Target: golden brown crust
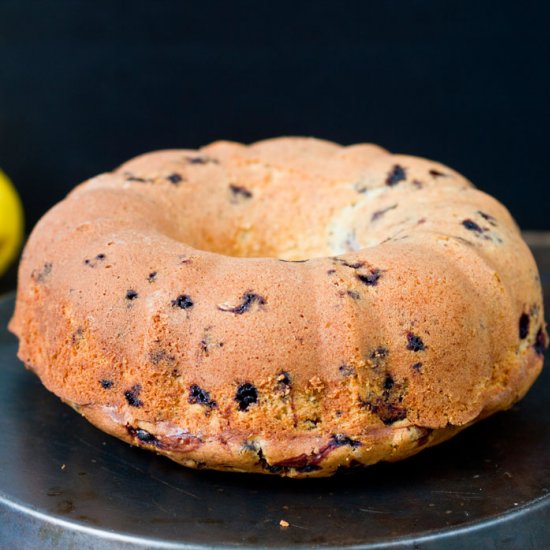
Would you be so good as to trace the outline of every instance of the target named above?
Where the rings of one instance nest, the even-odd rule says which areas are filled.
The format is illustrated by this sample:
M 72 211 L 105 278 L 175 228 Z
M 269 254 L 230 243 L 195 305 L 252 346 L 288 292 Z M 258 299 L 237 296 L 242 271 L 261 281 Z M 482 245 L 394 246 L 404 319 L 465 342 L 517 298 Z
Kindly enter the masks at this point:
M 79 186 L 39 222 L 27 245 L 21 262 L 16 311 L 10 327 L 20 338 L 19 357 L 36 372 L 46 386 L 100 428 L 131 443 L 151 449 L 188 466 L 263 472 L 296 477 L 329 475 L 342 466 L 401 459 L 453 435 L 476 420 L 508 407 L 522 397 L 540 372 L 546 339 L 540 284 L 535 263 L 507 209 L 451 169 L 429 160 L 391 154 L 369 143 L 347 147 L 311 138 L 281 138 L 248 145 L 218 141 L 198 151 L 165 151 L 146 154 Z

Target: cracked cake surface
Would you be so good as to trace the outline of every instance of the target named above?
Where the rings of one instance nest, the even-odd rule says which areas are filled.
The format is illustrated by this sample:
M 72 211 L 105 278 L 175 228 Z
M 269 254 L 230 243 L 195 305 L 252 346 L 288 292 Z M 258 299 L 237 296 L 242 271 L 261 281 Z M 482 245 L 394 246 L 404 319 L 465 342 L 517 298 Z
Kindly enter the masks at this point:
M 219 141 L 197 150 L 168 150 L 145 154 L 81 184 L 43 217 L 31 234 L 21 260 L 15 313 L 9 328 L 20 338 L 19 358 L 42 379 L 43 384 L 99 428 L 134 445 L 157 452 L 187 466 L 298 477 L 328 476 L 344 467 L 399 460 L 446 439 L 480 419 L 507 408 L 523 397 L 541 370 L 547 342 L 539 274 L 531 254 L 507 209 L 452 169 L 434 161 L 391 153 L 373 144 L 344 146 L 312 138 L 286 137 L 249 144 Z

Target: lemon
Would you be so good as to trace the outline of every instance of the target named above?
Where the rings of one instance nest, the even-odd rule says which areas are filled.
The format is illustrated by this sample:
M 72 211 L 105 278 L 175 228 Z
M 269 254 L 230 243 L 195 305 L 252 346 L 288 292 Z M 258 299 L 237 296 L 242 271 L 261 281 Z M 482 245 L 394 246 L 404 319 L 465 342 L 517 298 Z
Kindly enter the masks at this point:
M 0 169 L 0 275 L 4 273 L 17 254 L 23 238 L 24 223 L 22 206 L 18 195 L 13 185 L 6 175 Z

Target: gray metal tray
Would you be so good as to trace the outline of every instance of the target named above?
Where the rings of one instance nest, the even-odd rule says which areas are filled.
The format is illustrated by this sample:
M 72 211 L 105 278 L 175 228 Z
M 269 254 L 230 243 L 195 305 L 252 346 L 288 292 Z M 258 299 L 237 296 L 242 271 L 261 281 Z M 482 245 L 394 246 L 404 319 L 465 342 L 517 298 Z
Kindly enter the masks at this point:
M 132 447 L 97 430 L 43 388 L 38 379 L 16 360 L 16 339 L 5 331 L 14 304 L 11 296 L 0 301 L 0 548 L 87 548 L 118 549 L 139 546 L 148 548 L 289 547 L 425 548 L 544 548 L 550 538 L 550 417 L 544 396 L 550 385 L 550 369 L 545 370 L 525 400 L 511 410 L 484 421 L 448 442 L 401 463 L 380 465 L 322 480 L 288 480 L 261 476 L 188 470 L 158 456 Z M 291 524 L 285 529 L 279 525 L 281 519 Z

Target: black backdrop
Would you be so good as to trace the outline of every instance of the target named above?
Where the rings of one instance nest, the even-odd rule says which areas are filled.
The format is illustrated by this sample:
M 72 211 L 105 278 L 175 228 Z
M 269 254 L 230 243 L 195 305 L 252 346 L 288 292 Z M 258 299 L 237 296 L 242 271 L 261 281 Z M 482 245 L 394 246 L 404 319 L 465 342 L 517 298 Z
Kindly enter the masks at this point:
M 550 119 L 548 33 L 550 9 L 548 2 L 419 0 L 340 1 L 206 2 L 163 1 L 137 2 L 104 1 L 0 0 L 0 164 L 14 179 L 24 199 L 30 228 L 41 214 L 75 184 L 138 153 L 157 148 L 198 146 L 219 138 L 247 141 L 283 134 L 315 135 L 345 143 L 372 140 L 394 151 L 427 156 L 449 164 L 504 202 L 525 229 L 549 229 L 548 136 Z

